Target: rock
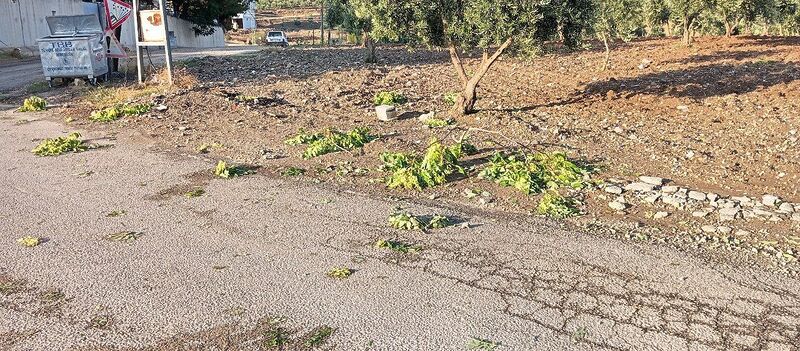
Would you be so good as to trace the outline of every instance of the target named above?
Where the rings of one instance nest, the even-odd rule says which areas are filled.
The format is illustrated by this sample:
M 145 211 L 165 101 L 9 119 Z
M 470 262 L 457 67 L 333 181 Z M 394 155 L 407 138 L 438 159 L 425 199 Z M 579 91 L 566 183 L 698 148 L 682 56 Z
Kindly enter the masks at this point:
M 643 192 L 647 192 L 655 190 L 657 187 L 656 185 L 642 182 L 635 182 L 629 184 L 625 186 L 625 190 Z
M 647 59 L 642 59 L 640 63 L 637 67 L 641 70 L 648 68 L 652 62 L 651 60 Z
M 168 106 L 167 106 L 163 104 L 158 104 L 160 105 L 155 106 L 155 110 L 159 112 L 163 112 L 167 110 L 168 110 Z
M 762 204 L 766 205 L 767 206 L 773 207 L 777 206 L 780 202 L 780 198 L 776 196 L 767 194 L 762 196 L 762 201 L 761 199 Z
M 788 213 L 787 214 L 795 212 L 795 209 L 793 205 L 789 203 L 782 203 L 779 207 L 779 209 L 778 210 L 784 213 Z
M 719 195 L 714 193 L 707 193 L 706 195 L 706 199 L 711 202 L 715 202 L 719 199 Z
M 688 197 L 688 189 L 683 188 L 679 188 L 679 190 L 672 195 L 683 199 L 687 199 Z
M 800 212 L 795 212 L 791 217 L 792 220 L 795 221 L 800 222 Z
M 720 221 L 721 220 L 726 221 L 733 220 L 737 218 L 741 212 L 739 208 L 733 207 L 729 207 L 731 208 L 723 208 L 719 210 Z
M 670 195 L 666 195 L 668 196 L 662 196 L 662 199 L 661 197 L 662 202 L 666 204 L 671 205 L 677 208 L 682 208 L 686 201 L 686 200 L 681 198 Z
M 757 206 L 753 208 L 752 212 L 756 215 L 758 216 L 769 217 L 773 216 L 775 214 L 771 211 L 765 208 L 760 206 Z
M 614 185 L 609 185 L 604 188 L 604 191 L 608 193 L 615 194 L 622 194 L 623 190 L 621 187 Z
M 694 211 L 692 213 L 693 218 L 694 217 L 706 217 L 709 213 L 713 212 L 709 209 L 702 209 Z
M 653 217 L 655 219 L 659 219 L 664 218 L 670 215 L 668 214 L 670 213 L 663 211 L 658 211 L 660 212 L 656 212 Z
M 613 201 L 608 204 L 610 208 L 611 208 L 618 211 L 624 211 L 627 207 L 627 205 L 626 204 L 615 201 Z
M 705 201 L 706 199 L 706 194 L 702 192 L 696 191 L 689 191 L 688 193 L 688 197 L 691 199 L 698 201 Z
M 664 193 L 673 193 L 677 192 L 679 188 L 676 186 L 663 186 L 660 190 Z
M 693 159 L 695 155 L 695 152 L 692 150 L 688 150 L 686 153 L 685 158 L 689 160 Z
M 750 210 L 743 210 L 742 213 L 742 217 L 747 220 L 757 218 L 758 216 Z
M 640 175 L 639 180 L 645 183 L 659 186 L 664 184 L 664 179 L 659 177 L 645 176 L 641 176 Z
M 618 202 L 624 204 L 628 204 L 628 202 L 625 198 L 624 196 L 618 196 L 614 201 L 614 202 Z
M 659 200 L 659 199 L 661 196 L 660 194 L 656 193 L 649 195 L 644 198 L 643 199 L 644 202 L 650 203 L 652 204 Z
M 728 234 L 732 232 L 732 228 L 725 226 L 719 226 L 716 228 L 718 233 L 724 234 Z
M 680 111 L 685 113 L 689 111 L 689 107 L 686 105 L 678 105 L 676 108 Z
M 376 114 L 378 119 L 382 121 L 389 121 L 397 119 L 397 112 L 394 106 L 390 105 L 381 105 L 375 107 Z
M 731 200 L 722 199 L 722 200 L 717 201 L 718 207 L 725 208 L 732 208 L 737 206 L 737 203 Z
M 706 233 L 714 233 L 718 230 L 717 229 L 715 226 L 711 225 L 705 225 L 701 227 L 701 230 Z
M 613 130 L 615 133 L 620 134 L 624 133 L 624 131 L 621 127 L 617 126 L 618 127 L 614 127 Z
M 418 120 L 423 122 L 430 119 L 435 117 L 435 111 L 431 111 L 431 112 L 423 114 L 418 117 Z
M 731 197 L 731 200 L 735 201 L 745 206 L 751 206 L 755 205 L 755 204 L 754 200 L 746 196 L 733 196 L 735 197 Z

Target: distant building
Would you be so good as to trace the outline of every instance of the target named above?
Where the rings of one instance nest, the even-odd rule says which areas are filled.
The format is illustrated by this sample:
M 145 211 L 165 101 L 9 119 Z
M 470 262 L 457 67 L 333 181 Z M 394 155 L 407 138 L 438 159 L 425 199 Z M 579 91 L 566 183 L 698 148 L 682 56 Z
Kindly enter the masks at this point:
M 256 2 L 251 2 L 248 10 L 235 16 L 232 18 L 234 30 L 235 29 L 255 30 L 257 28 L 256 15 Z

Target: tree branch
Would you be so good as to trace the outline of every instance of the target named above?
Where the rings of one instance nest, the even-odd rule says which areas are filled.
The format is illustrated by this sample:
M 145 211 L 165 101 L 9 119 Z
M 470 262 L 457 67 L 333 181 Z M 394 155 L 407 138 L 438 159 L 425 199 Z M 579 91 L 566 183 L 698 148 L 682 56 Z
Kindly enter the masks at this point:
M 468 82 L 468 78 L 462 62 L 458 54 L 457 49 L 452 42 L 448 44 L 451 60 L 454 67 L 463 86 Z
M 470 84 L 477 85 L 477 84 L 489 70 L 493 64 L 506 49 L 511 45 L 513 41 L 513 37 L 509 37 L 494 53 L 483 62 L 476 73 L 471 77 L 467 83 Z

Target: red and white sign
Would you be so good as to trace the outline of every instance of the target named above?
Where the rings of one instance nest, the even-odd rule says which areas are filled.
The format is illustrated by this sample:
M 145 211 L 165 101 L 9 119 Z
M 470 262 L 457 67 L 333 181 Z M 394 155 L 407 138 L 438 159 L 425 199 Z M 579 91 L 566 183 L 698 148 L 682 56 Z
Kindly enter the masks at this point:
M 113 30 L 121 26 L 124 21 L 131 15 L 133 6 L 121 0 L 104 0 L 105 7 L 106 11 L 106 17 L 108 21 L 108 28 Z
M 129 58 L 126 52 L 121 44 L 116 38 L 113 30 L 110 29 L 105 32 L 106 39 L 109 44 L 108 47 L 107 56 L 111 58 Z

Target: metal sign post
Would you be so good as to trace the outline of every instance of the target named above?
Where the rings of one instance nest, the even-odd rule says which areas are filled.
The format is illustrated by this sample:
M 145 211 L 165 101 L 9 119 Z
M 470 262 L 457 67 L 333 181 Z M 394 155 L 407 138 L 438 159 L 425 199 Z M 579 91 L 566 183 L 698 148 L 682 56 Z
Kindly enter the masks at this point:
M 133 9 L 134 23 L 136 34 L 136 46 L 137 62 L 138 80 L 140 84 L 144 82 L 144 59 L 142 50 L 147 47 L 154 46 L 163 46 L 165 51 L 165 58 L 168 75 L 169 83 L 173 84 L 172 50 L 169 38 L 168 24 L 165 0 L 159 0 L 159 11 L 146 11 L 147 17 L 142 17 L 143 12 L 140 8 L 140 0 L 133 0 Z

